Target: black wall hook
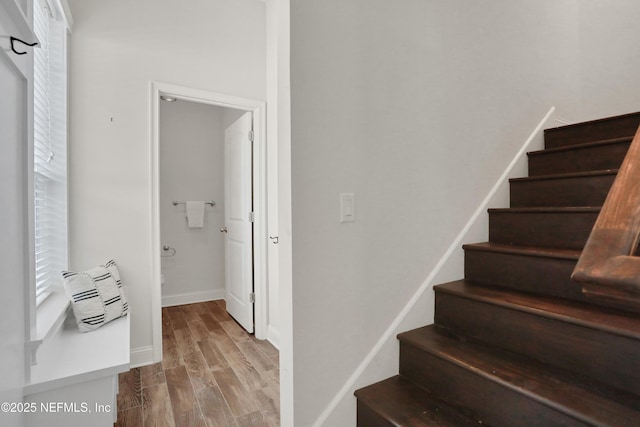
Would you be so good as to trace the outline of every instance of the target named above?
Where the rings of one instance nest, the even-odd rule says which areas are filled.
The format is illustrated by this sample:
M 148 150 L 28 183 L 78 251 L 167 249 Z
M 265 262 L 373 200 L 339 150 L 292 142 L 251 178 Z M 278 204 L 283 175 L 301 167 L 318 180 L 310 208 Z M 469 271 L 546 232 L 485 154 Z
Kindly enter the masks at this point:
M 10 39 L 11 49 L 15 54 L 19 55 L 23 55 L 27 53 L 26 51 L 20 52 L 16 50 L 14 46 L 14 42 L 18 42 L 31 47 L 38 45 L 38 43 L 37 42 L 33 43 L 29 43 L 15 37 L 11 36 Z

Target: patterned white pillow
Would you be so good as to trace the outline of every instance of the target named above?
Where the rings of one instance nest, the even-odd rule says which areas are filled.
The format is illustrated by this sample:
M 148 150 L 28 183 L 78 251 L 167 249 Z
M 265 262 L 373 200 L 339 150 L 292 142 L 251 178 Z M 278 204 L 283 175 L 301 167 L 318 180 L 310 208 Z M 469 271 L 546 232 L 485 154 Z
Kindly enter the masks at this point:
M 76 272 L 62 271 L 67 295 L 69 296 L 78 327 L 81 332 L 87 332 L 98 328 L 108 322 L 127 314 L 128 310 L 128 304 L 125 291 L 115 262 L 111 260 L 105 264 L 83 272 Z

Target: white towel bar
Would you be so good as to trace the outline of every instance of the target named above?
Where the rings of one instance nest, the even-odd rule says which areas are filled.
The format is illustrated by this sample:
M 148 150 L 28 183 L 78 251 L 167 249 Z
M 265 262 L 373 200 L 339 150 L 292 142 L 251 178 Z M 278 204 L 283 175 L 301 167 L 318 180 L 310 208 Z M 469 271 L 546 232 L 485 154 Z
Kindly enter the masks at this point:
M 186 202 L 182 201 L 174 201 L 171 203 L 175 206 L 179 205 L 180 204 L 186 204 Z M 214 201 L 208 201 L 204 203 L 211 206 L 213 206 L 212 207 L 216 205 L 216 202 Z

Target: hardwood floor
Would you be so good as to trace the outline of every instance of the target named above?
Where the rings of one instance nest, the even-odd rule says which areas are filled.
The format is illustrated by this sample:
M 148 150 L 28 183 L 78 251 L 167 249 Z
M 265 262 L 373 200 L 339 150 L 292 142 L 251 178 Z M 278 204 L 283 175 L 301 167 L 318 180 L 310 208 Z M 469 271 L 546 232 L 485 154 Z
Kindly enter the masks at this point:
M 119 376 L 118 415 L 116 427 L 218 427 L 279 426 L 279 351 L 266 341 L 259 341 L 245 331 L 227 314 L 223 300 L 162 308 L 163 334 L 163 362 L 131 370 Z

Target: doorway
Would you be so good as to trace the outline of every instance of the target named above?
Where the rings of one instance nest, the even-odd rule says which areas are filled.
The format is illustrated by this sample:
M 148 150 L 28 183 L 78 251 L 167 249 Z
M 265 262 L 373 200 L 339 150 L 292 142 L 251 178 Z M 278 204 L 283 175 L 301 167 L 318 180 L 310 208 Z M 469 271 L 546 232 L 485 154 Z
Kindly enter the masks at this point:
M 162 357 L 162 322 L 161 318 L 162 296 L 162 260 L 169 258 L 174 251 L 171 243 L 162 241 L 161 225 L 161 203 L 167 204 L 161 196 L 160 151 L 160 110 L 161 96 L 172 98 L 180 102 L 188 102 L 223 108 L 230 111 L 250 112 L 253 119 L 253 144 L 251 150 L 253 161 L 251 165 L 252 179 L 252 224 L 253 232 L 251 239 L 253 254 L 253 271 L 254 291 L 252 307 L 254 313 L 255 335 L 256 339 L 265 339 L 267 330 L 267 278 L 266 247 L 267 243 L 266 220 L 266 152 L 264 141 L 265 106 L 264 102 L 162 83 L 153 82 L 151 86 L 151 113 L 152 135 L 151 152 L 152 216 L 153 279 L 153 346 L 154 360 L 159 361 Z M 205 209 L 215 209 L 215 205 L 205 205 Z M 176 202 L 186 202 L 181 198 L 176 197 Z M 214 200 L 201 200 L 205 202 L 217 202 Z M 174 207 L 186 207 L 179 204 Z
M 225 299 L 228 313 L 249 333 L 254 333 L 253 238 L 252 157 L 253 112 L 182 100 L 161 94 L 160 113 L 159 167 L 160 173 L 160 229 L 162 249 L 161 262 L 162 307 Z
M 231 111 L 221 107 L 187 101 L 180 101 L 167 97 L 170 101 L 160 102 L 160 139 L 159 143 L 160 199 L 161 279 L 162 307 L 173 306 L 225 298 L 225 260 L 224 237 L 218 230 L 224 226 L 225 197 L 224 180 L 224 117 Z

